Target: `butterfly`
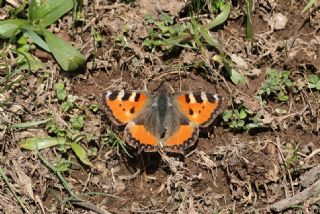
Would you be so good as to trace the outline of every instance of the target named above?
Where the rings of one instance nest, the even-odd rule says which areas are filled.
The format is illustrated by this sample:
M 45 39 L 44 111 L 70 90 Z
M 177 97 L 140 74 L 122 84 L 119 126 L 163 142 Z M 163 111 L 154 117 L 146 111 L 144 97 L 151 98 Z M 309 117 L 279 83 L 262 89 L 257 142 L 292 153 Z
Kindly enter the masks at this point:
M 113 90 L 104 92 L 102 96 L 102 102 L 111 121 L 117 125 L 126 125 L 124 133 L 124 141 L 131 146 L 139 149 L 139 151 L 153 152 L 161 150 L 171 152 L 182 153 L 196 143 L 199 133 L 199 127 L 207 127 L 214 120 L 216 112 L 220 103 L 218 95 L 210 93 L 200 92 L 184 92 L 169 94 L 162 90 L 157 94 L 140 91 Z

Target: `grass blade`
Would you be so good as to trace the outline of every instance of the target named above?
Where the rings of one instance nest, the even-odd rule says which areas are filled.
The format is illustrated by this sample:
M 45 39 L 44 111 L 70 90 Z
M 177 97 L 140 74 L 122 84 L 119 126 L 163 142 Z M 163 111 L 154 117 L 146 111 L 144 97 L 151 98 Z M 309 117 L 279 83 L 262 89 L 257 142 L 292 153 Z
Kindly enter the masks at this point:
M 25 27 L 21 27 L 23 28 L 21 29 L 23 33 L 27 36 L 37 45 L 43 49 L 48 52 L 51 52 L 48 46 L 44 40 L 33 31 L 30 29 Z
M 229 2 L 225 4 L 220 7 L 221 11 L 221 12 L 214 20 L 210 22 L 206 25 L 203 27 L 207 30 L 210 30 L 219 25 L 225 22 L 227 19 L 229 15 L 230 11 L 230 7 L 231 7 Z
M 301 13 L 302 14 L 307 10 L 311 8 L 312 6 L 316 4 L 316 0 L 309 0 L 309 1 L 305 7 L 303 9 Z
M 246 35 L 247 39 L 249 39 L 251 43 L 251 48 L 253 45 L 253 31 L 252 16 L 253 0 L 246 0 Z

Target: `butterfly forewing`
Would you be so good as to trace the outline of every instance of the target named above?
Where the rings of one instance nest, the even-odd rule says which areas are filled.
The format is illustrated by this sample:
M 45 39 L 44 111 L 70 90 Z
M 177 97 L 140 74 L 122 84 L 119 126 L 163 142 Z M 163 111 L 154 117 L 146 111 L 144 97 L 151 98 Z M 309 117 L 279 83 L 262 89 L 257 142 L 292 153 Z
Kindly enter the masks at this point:
M 175 95 L 176 99 L 175 99 L 180 110 L 187 119 L 201 127 L 205 127 L 209 125 L 213 120 L 215 116 L 216 110 L 218 109 L 219 103 L 219 97 L 215 94 L 213 94 L 201 92 L 194 93 L 190 92 L 191 93 L 185 93 L 177 94 Z
M 137 91 L 133 91 L 118 90 L 114 91 L 107 91 L 103 94 L 102 101 L 106 109 L 107 113 L 109 117 L 115 124 L 119 125 L 123 125 L 129 122 L 138 116 L 145 107 L 150 100 L 150 96 L 143 92 Z

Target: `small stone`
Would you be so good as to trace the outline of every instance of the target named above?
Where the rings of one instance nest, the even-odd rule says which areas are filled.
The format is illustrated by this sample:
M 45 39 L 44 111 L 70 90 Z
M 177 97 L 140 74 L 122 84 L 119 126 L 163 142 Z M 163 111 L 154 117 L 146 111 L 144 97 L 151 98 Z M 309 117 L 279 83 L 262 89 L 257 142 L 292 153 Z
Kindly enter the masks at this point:
M 275 13 L 273 17 L 272 20 L 273 18 L 274 29 L 276 30 L 280 30 L 285 28 L 288 20 L 286 16 L 285 16 L 281 13 L 276 13 L 276 15 Z

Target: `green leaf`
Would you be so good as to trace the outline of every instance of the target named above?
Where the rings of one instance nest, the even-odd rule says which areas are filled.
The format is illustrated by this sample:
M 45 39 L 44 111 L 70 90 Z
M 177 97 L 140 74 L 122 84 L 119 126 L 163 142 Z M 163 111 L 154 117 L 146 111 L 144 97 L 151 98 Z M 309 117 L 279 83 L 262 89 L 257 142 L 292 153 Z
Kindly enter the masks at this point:
M 286 95 L 284 91 L 280 91 L 278 94 L 278 100 L 283 101 L 288 101 L 289 97 Z
M 159 16 L 159 20 L 163 22 L 165 23 L 163 24 L 170 25 L 168 24 L 173 24 L 173 18 L 166 13 L 161 13 Z
M 72 0 L 46 0 L 40 5 L 35 6 L 33 5 L 37 3 L 32 3 L 32 13 L 30 19 L 30 21 L 35 22 L 43 27 L 46 27 L 50 25 L 55 22 L 65 14 L 72 9 L 74 5 L 74 1 Z
M 70 143 L 70 146 L 71 148 L 79 159 L 80 159 L 80 161 L 86 165 L 93 167 L 93 165 L 90 161 L 87 156 L 87 152 L 86 151 L 82 146 L 77 143 Z
M 238 122 L 237 120 L 236 127 L 239 128 L 243 128 L 245 124 L 245 121 L 243 120 L 239 120 Z
M 203 27 L 208 31 L 219 25 L 223 23 L 227 20 L 228 17 L 230 12 L 230 8 L 231 6 L 229 2 L 224 3 L 226 4 L 220 6 L 221 13 L 212 21 L 207 24 L 207 25 Z
M 317 90 L 320 90 L 320 81 L 318 81 L 315 87 Z
M 220 53 L 222 52 L 221 45 L 210 33 L 208 28 L 206 27 L 201 26 L 195 19 L 191 19 L 191 22 L 196 31 L 199 32 L 206 42 L 211 46 L 215 47 L 219 52 Z
M 0 21 L 0 38 L 3 39 L 7 39 L 12 37 L 20 32 L 20 27 L 24 26 L 28 26 L 28 22 L 26 20 L 20 19 L 10 19 L 8 20 Z
M 55 170 L 58 172 L 66 172 L 70 170 L 71 162 L 63 158 L 60 158 L 55 167 Z
M 21 29 L 23 33 L 27 36 L 37 45 L 43 49 L 48 52 L 50 52 L 50 50 L 48 46 L 44 40 L 34 32 L 30 29 L 28 28 L 22 27 L 22 29 Z
M 224 67 L 228 73 L 231 80 L 234 84 L 245 84 L 246 82 L 246 78 L 245 76 L 234 69 L 229 61 L 223 56 L 221 57 L 216 57 L 216 60 L 220 61 L 222 59 L 224 66 Z
M 74 104 L 72 102 L 66 101 L 67 102 L 63 102 L 61 106 L 62 111 L 65 112 L 66 112 L 70 109 L 74 107 Z
M 20 147 L 24 149 L 30 150 L 34 151 L 43 149 L 58 145 L 63 145 L 66 143 L 66 139 L 64 138 L 46 137 L 35 137 L 33 138 L 28 138 L 24 140 L 20 143 Z
M 223 112 L 222 115 L 223 120 L 226 122 L 230 119 L 232 115 L 232 111 L 228 110 L 227 110 Z
M 27 52 L 22 52 L 24 53 L 18 52 L 18 57 L 16 59 L 16 63 L 19 64 L 19 68 L 28 69 L 30 64 L 30 68 L 32 71 L 36 71 L 42 68 L 44 68 L 44 63 L 43 63 L 37 58 L 33 55 Z M 18 49 L 19 51 L 24 48 L 19 49 L 21 48 Z
M 231 72 L 230 79 L 231 79 L 233 83 L 238 84 L 238 83 L 243 84 L 245 84 L 246 80 L 245 76 L 234 69 L 232 67 Z
M 30 0 L 30 2 L 28 10 L 28 19 L 31 24 L 36 18 L 36 12 L 38 5 L 36 0 Z
M 20 37 L 17 41 L 18 46 L 20 47 L 28 44 L 28 38 L 25 36 L 20 36 Z
M 146 19 L 148 23 L 151 24 L 155 22 L 154 18 L 153 18 L 152 14 L 148 13 L 144 16 L 145 21 Z
M 55 58 L 63 70 L 68 71 L 74 70 L 81 66 L 85 63 L 86 59 L 84 55 L 83 55 L 75 48 L 71 45 L 55 35 L 49 32 L 45 32 L 45 40 L 47 43 L 49 47 Z
M 259 126 L 259 124 L 254 123 L 250 123 L 245 125 L 245 129 L 248 130 L 255 128 L 258 128 Z
M 54 88 L 56 91 L 57 98 L 62 101 L 63 99 L 64 101 L 67 95 L 67 93 L 65 89 L 64 83 L 60 82 L 58 84 L 57 82 L 54 86 Z
M 241 109 L 239 114 L 239 118 L 237 118 L 242 120 L 246 118 L 247 116 L 247 114 L 245 110 L 243 109 Z
M 316 75 L 313 74 L 308 76 L 308 80 L 309 84 L 313 84 L 313 85 L 317 84 L 318 81 L 319 83 L 319 77 Z
M 99 104 L 95 103 L 94 103 L 90 105 L 89 108 L 91 111 L 96 112 L 99 110 Z
M 74 107 L 74 103 L 76 99 L 76 96 L 68 95 L 67 100 L 67 101 L 62 103 L 61 108 L 63 112 L 66 112 L 70 109 Z
M 70 120 L 71 124 L 73 130 L 78 131 L 83 127 L 84 123 L 84 116 L 73 115 Z

